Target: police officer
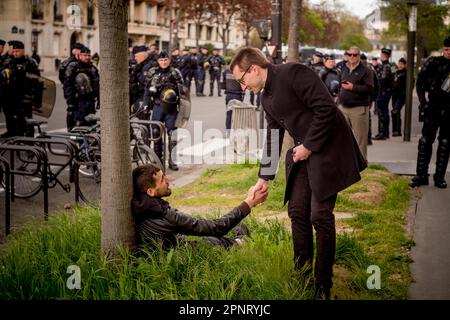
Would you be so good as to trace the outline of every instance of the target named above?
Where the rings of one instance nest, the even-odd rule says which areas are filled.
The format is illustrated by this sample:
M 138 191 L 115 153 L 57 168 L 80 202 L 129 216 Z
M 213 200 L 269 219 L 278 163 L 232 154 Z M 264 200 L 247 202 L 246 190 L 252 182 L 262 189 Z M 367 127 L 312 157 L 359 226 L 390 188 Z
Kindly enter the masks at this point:
M 80 51 L 84 46 L 83 44 L 79 43 L 75 43 L 73 46 L 70 57 L 62 62 L 60 66 L 59 71 L 58 77 L 61 83 L 63 84 L 65 80 L 66 72 L 67 68 L 70 63 L 77 62 L 79 59 Z
M 146 76 L 146 86 L 144 100 L 144 105 L 151 107 L 153 111 L 151 121 L 160 121 L 164 123 L 167 130 L 169 141 L 169 168 L 176 171 L 179 168 L 173 160 L 172 151 L 177 143 L 173 135 L 174 130 L 176 130 L 175 124 L 178 112 L 178 107 L 180 98 L 179 87 L 183 85 L 183 81 L 181 73 L 179 70 L 170 66 L 170 59 L 166 51 L 161 51 L 158 57 L 158 67 L 154 67 L 150 69 Z M 154 143 L 154 151 L 162 161 L 163 149 L 162 138 Z M 161 135 L 157 126 L 153 126 L 152 130 L 155 136 Z
M 171 66 L 175 68 L 180 69 L 179 66 L 180 68 L 181 59 L 180 52 L 178 48 L 176 48 L 172 50 L 170 55 L 171 65 Z
M 192 78 L 191 63 L 191 59 L 188 51 L 186 50 L 182 50 L 182 55 L 181 55 L 179 60 L 178 67 L 177 67 L 180 71 L 182 75 L 184 84 L 186 86 L 190 89 L 190 79 Z
M 377 100 L 378 118 L 378 134 L 372 140 L 384 140 L 389 138 L 389 103 L 391 99 L 392 95 L 393 83 L 395 71 L 389 61 L 391 55 L 392 49 L 382 48 L 381 53 L 381 59 L 382 63 L 379 70 L 378 78 L 379 88 Z
M 78 63 L 80 56 L 80 52 L 85 46 L 81 43 L 75 43 L 73 46 L 70 57 L 62 62 L 60 66 L 59 71 L 58 77 L 60 81 L 63 85 L 63 91 L 64 97 L 66 101 L 67 106 L 66 111 L 67 111 L 66 116 L 66 125 L 68 129 L 74 127 L 75 125 L 74 112 L 69 110 L 71 107 L 68 101 L 69 96 L 65 93 L 70 92 L 70 88 L 68 91 L 65 87 L 69 83 L 65 81 L 68 79 L 68 70 L 73 70 Z
M 312 58 L 312 62 L 310 66 L 311 69 L 318 75 L 323 71 L 325 67 L 323 61 L 323 54 L 320 52 L 316 51 L 313 55 Z
M 191 82 L 192 78 L 194 78 L 196 89 L 196 95 L 199 96 L 204 96 L 201 89 L 202 89 L 202 83 L 200 78 L 201 74 L 200 67 L 200 55 L 195 47 L 192 47 L 190 51 L 190 63 L 191 71 L 189 75 L 188 82 L 187 86 L 190 92 Z
M 145 78 L 148 72 L 152 67 L 152 61 L 147 49 L 144 45 L 133 47 L 132 53 L 136 62 L 130 73 L 129 80 L 129 84 L 131 104 L 131 112 L 134 113 L 141 110 L 143 104 L 145 89 Z M 149 115 L 141 112 L 137 115 L 139 119 L 148 120 Z
M 208 49 L 205 47 L 201 47 L 199 56 L 198 61 L 198 75 L 199 89 L 198 96 L 205 96 L 204 93 L 204 86 L 205 82 L 206 70 L 209 69 L 209 65 L 208 58 L 209 58 L 208 53 Z
M 99 106 L 99 76 L 97 68 L 93 64 L 91 60 L 91 52 L 89 48 L 83 47 L 80 51 L 79 62 L 69 64 L 66 74 L 66 78 L 64 86 L 65 96 L 67 96 L 68 110 L 67 108 L 68 118 L 73 118 L 76 126 L 80 126 L 91 125 L 85 118 L 88 114 L 92 114 L 96 112 L 96 101 Z M 68 127 L 69 132 L 73 127 Z
M 1 67 L 1 62 L 2 64 L 4 58 L 3 55 L 4 47 L 6 43 L 7 42 L 1 39 L 0 40 L 0 65 Z
M 4 46 L 6 43 L 7 42 L 1 39 L 0 40 L 0 72 L 1 72 L 4 59 L 5 59 L 3 55 Z M 0 85 L 0 113 L 2 110 L 2 89 L 3 91 L 1 82 Z
M 6 120 L 7 132 L 1 137 L 20 136 L 24 135 L 33 136 L 34 132 L 26 127 L 26 119 L 32 118 L 32 113 L 33 99 L 37 93 L 38 85 L 38 80 L 35 76 L 40 76 L 40 72 L 37 65 L 34 60 L 25 55 L 23 42 L 19 41 L 14 41 L 11 46 L 13 58 L 4 63 L 1 73 L 1 80 L 3 90 L 4 110 Z
M 158 48 L 156 44 L 151 44 L 153 45 L 150 45 L 149 49 L 148 49 L 150 61 L 151 61 L 152 67 L 157 67 L 158 65 L 158 61 L 157 63 L 158 57 Z
M 449 159 L 450 141 L 450 37 L 447 37 L 444 42 L 443 55 L 438 57 L 428 57 L 418 75 L 416 86 L 417 94 L 420 102 L 419 111 L 419 121 L 423 121 L 422 136 L 419 141 L 418 150 L 416 173 L 411 182 L 411 187 L 417 187 L 421 185 L 428 185 L 428 168 L 432 153 L 432 146 L 435 140 L 439 128 L 438 145 L 436 159 L 436 170 L 434 176 L 434 185 L 439 188 L 446 188 L 447 184 L 445 180 L 445 175 Z
M 398 68 L 395 74 L 394 79 L 394 83 L 392 97 L 392 108 L 391 112 L 392 124 L 392 136 L 401 136 L 401 110 L 405 104 L 406 94 L 406 60 L 402 57 L 398 62 Z
M 213 48 L 213 54 L 208 58 L 210 78 L 210 92 L 209 96 L 213 96 L 213 92 L 214 84 L 215 80 L 217 82 L 218 94 L 218 96 L 221 96 L 220 79 L 222 71 L 222 66 L 226 65 L 225 64 L 225 60 L 223 56 L 219 55 L 219 49 L 215 48 L 214 50 Z
M 336 66 L 335 60 L 333 55 L 324 55 L 324 66 L 323 70 L 319 74 L 319 76 L 326 86 L 328 90 L 333 97 L 337 97 L 339 92 L 340 82 L 339 84 L 340 73 Z
M 372 125 L 371 110 L 373 105 L 375 105 L 376 99 L 378 95 L 378 81 L 377 72 L 375 68 L 372 63 L 368 63 L 367 57 L 364 53 L 362 54 L 361 55 L 361 62 L 365 64 L 369 69 L 371 69 L 373 76 L 373 82 L 374 84 L 373 91 L 370 98 L 369 115 L 369 120 L 368 141 L 368 145 L 372 145 L 373 144 L 372 139 L 372 131 L 371 129 Z M 372 58 L 373 62 L 374 58 Z M 376 59 L 375 57 L 375 61 L 377 61 Z
M 245 92 L 243 91 L 241 86 L 239 82 L 235 78 L 233 74 L 228 67 L 223 72 L 223 83 L 225 91 L 225 101 L 227 106 L 230 101 L 234 99 L 241 101 L 243 101 Z M 226 115 L 226 129 L 229 130 L 231 129 L 232 110 L 227 108 Z M 228 135 L 228 130 L 227 133 Z

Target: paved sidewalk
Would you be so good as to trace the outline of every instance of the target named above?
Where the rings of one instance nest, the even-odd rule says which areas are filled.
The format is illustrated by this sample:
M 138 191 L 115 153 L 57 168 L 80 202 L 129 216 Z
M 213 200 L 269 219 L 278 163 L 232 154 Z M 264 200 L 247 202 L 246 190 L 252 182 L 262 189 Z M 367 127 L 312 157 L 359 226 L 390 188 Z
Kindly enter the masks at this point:
M 408 215 L 408 221 L 410 232 L 416 245 L 411 249 L 411 257 L 413 261 L 411 268 L 412 275 L 415 281 L 410 287 L 408 293 L 409 299 L 450 299 L 450 189 L 439 189 L 434 187 L 431 176 L 430 185 L 418 188 L 413 192 L 410 211 Z M 403 142 L 401 138 L 394 138 L 384 141 L 374 141 L 373 145 L 369 146 L 368 155 L 369 162 L 382 164 L 391 171 L 398 174 L 407 175 L 415 175 L 418 137 L 412 137 L 411 142 Z M 434 173 L 435 152 L 437 144 L 436 140 L 434 147 L 433 155 L 430 165 L 430 175 Z M 449 170 L 447 170 L 446 180 L 450 182 Z

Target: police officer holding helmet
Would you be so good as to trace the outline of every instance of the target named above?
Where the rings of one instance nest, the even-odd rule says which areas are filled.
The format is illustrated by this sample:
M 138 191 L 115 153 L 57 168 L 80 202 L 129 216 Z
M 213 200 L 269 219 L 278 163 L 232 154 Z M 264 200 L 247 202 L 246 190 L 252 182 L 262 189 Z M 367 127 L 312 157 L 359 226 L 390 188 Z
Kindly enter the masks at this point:
M 146 76 L 146 87 L 144 97 L 144 106 L 150 106 L 153 110 L 151 120 L 163 122 L 167 130 L 169 141 L 169 168 L 175 171 L 179 168 L 173 160 L 172 151 L 177 143 L 173 135 L 173 131 L 176 130 L 175 124 L 178 113 L 178 108 L 180 97 L 179 89 L 183 84 L 183 79 L 180 71 L 170 66 L 171 61 L 166 51 L 161 51 L 157 59 L 158 67 L 154 67 L 150 69 Z M 161 139 L 154 143 L 154 151 L 162 161 L 163 147 Z M 152 131 L 155 136 L 160 136 L 159 127 L 153 126 Z
M 83 47 L 80 51 L 79 62 L 69 65 L 66 74 L 66 78 L 64 86 L 64 92 L 67 97 L 67 102 L 68 106 L 67 110 L 68 114 L 68 118 L 73 118 L 75 121 L 74 126 L 80 126 L 91 125 L 85 118 L 88 114 L 92 114 L 96 112 L 96 101 L 98 108 L 99 100 L 99 76 L 97 68 L 93 64 L 91 60 L 91 53 L 89 48 Z M 73 127 L 68 126 L 69 132 Z
M 446 188 L 447 184 L 445 180 L 445 175 L 449 159 L 450 145 L 450 37 L 447 37 L 444 42 L 443 55 L 438 57 L 429 57 L 425 62 L 417 77 L 416 88 L 417 94 L 420 102 L 419 111 L 419 121 L 423 121 L 422 136 L 419 141 L 418 150 L 416 173 L 410 184 L 411 188 L 429 184 L 428 177 L 428 168 L 432 153 L 432 147 L 439 128 L 438 145 L 436 159 L 436 170 L 434 176 L 434 185 L 439 188 Z

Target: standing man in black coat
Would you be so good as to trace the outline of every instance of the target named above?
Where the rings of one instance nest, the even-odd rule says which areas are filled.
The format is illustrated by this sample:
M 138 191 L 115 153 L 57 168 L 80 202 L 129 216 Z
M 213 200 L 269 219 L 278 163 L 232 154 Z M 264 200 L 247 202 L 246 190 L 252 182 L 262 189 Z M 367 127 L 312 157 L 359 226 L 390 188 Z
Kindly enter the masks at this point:
M 320 299 L 329 299 L 332 285 L 332 272 L 335 254 L 336 238 L 335 221 L 333 212 L 338 192 L 360 180 L 360 173 L 367 165 L 360 152 L 351 130 L 342 114 L 338 109 L 327 89 L 318 76 L 309 67 L 299 64 L 272 65 L 260 50 L 246 46 L 238 51 L 230 64 L 230 68 L 243 89 L 249 89 L 256 93 L 262 91 L 261 98 L 267 121 L 267 137 L 259 172 L 259 179 L 253 190 L 268 188 L 268 181 L 274 179 L 277 168 L 285 129 L 293 138 L 295 146 L 286 153 L 286 180 L 285 203 L 289 201 L 288 212 L 292 225 L 295 265 L 296 269 L 301 270 L 305 266 L 310 273 L 314 256 L 313 237 L 313 226 L 316 231 L 317 251 L 315 266 L 315 298 Z

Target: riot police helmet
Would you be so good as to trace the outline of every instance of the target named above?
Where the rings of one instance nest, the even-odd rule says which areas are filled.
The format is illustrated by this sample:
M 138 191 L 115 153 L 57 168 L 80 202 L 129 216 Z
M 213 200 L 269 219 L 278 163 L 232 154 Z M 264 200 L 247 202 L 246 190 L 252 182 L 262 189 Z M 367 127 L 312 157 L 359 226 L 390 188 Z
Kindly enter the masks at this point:
M 160 98 L 162 102 L 172 105 L 177 103 L 178 101 L 178 96 L 176 92 L 173 88 L 165 88 L 161 93 L 161 94 Z

